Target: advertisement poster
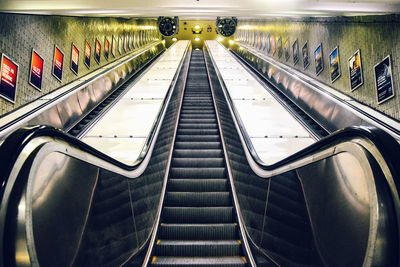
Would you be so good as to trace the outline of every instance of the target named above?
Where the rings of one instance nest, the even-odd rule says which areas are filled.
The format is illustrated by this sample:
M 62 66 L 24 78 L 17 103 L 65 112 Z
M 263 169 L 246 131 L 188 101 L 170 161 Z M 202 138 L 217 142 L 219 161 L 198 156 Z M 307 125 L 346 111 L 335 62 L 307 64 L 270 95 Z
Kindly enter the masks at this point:
M 94 56 L 95 60 L 98 64 L 100 64 L 101 56 L 101 46 L 100 42 L 96 39 L 95 46 L 95 52 Z
M 123 46 L 123 37 L 121 36 L 119 36 L 118 41 L 118 51 L 121 56 L 123 52 L 123 50 L 122 52 Z
M 43 75 L 44 63 L 44 59 L 33 49 L 32 48 L 31 63 L 30 69 L 29 84 L 31 85 L 38 90 L 41 91 L 42 85 Z
M 377 93 L 377 98 L 378 104 L 380 104 L 394 97 L 394 89 L 392 75 L 392 71 L 391 60 L 390 55 L 385 58 L 379 63 L 374 66 L 375 82 Z
M 298 40 L 297 40 L 293 43 L 292 47 L 293 59 L 294 65 L 296 65 L 298 63 L 299 59 L 299 49 Z
M 329 56 L 330 75 L 331 81 L 332 83 L 337 80 L 340 76 L 341 75 L 340 68 L 339 50 L 337 46 L 336 48 L 333 49 Z
M 360 50 L 358 50 L 349 58 L 348 63 L 349 70 L 350 84 L 351 91 L 353 91 L 363 84 L 362 64 Z
M 274 36 L 271 36 L 270 40 L 271 42 L 270 41 L 271 47 L 271 52 L 273 56 L 276 52 L 276 41 Z
M 0 92 L 0 96 L 13 103 L 15 103 L 18 75 L 19 66 L 8 57 L 6 55 L 2 54 L 1 59 L 1 63 Z
M 322 72 L 324 68 L 323 57 L 322 43 L 315 49 L 314 54 L 315 62 L 316 74 L 318 75 Z
M 124 47 L 124 52 L 127 52 L 128 50 L 128 35 L 125 34 L 123 38 L 124 38 L 124 42 L 123 49 Z
M 267 35 L 266 48 L 268 54 L 271 50 L 271 45 L 270 41 L 271 43 L 271 38 L 270 34 Z
M 107 38 L 105 38 L 104 47 L 104 56 L 107 61 L 109 57 L 109 46 L 110 46 L 109 42 Z
M 308 43 L 307 42 L 303 45 L 302 49 L 303 63 L 304 70 L 307 69 L 307 68 L 309 65 L 310 64 L 309 57 Z
M 85 55 L 84 62 L 88 69 L 89 68 L 90 68 L 91 52 L 91 47 L 88 42 L 85 42 Z
M 285 60 L 288 61 L 290 57 L 289 48 L 289 40 L 287 39 L 284 44 L 284 50 Z
M 73 44 L 72 43 L 71 50 L 71 70 L 77 75 L 78 75 L 79 63 L 79 51 L 77 47 Z
M 61 82 L 62 80 L 63 73 L 64 59 L 64 53 L 55 45 L 54 49 L 53 64 L 52 69 L 52 73 L 55 78 Z
M 276 47 L 277 51 L 277 54 L 280 59 L 283 53 L 282 43 L 282 39 L 280 36 L 277 41 Z
M 114 58 L 115 56 L 116 58 L 117 41 L 116 37 L 114 36 L 113 35 L 112 40 L 111 52 Z
M 129 50 L 132 50 L 133 48 L 133 34 L 131 34 L 133 33 L 129 34 L 129 39 L 128 46 Z

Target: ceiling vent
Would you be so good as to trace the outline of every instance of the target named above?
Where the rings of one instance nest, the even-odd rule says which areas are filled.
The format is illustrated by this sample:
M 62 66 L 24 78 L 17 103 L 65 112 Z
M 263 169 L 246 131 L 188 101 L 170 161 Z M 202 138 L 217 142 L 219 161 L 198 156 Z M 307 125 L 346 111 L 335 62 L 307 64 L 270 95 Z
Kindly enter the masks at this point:
M 179 18 L 177 17 L 172 18 L 170 17 L 166 17 L 160 16 L 158 19 L 158 26 L 160 33 L 164 36 L 171 36 L 178 33 L 179 29 Z
M 228 18 L 223 18 L 217 17 L 216 24 L 217 33 L 223 35 L 221 36 L 227 37 L 232 36 L 235 32 L 237 24 L 237 19 L 236 17 Z

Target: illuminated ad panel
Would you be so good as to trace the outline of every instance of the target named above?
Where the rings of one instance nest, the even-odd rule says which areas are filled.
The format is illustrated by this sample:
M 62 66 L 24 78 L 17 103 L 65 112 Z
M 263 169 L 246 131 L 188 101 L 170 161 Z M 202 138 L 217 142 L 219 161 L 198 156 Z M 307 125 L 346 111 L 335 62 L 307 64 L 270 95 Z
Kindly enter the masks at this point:
M 53 76 L 61 82 L 62 80 L 63 73 L 64 59 L 64 54 L 56 45 L 54 49 L 53 63 L 52 72 Z
M 85 42 L 85 55 L 84 62 L 88 69 L 89 68 L 90 68 L 91 52 L 91 47 L 88 42 Z
M 97 63 L 100 64 L 101 49 L 101 45 L 99 41 L 96 38 L 95 47 L 95 52 L 94 57 Z
M 114 58 L 115 56 L 116 58 L 116 52 L 117 40 L 115 36 L 113 36 L 112 39 L 112 45 L 111 52 Z
M 109 57 L 109 49 L 110 45 L 108 40 L 109 39 L 105 38 L 104 49 L 104 56 L 107 61 Z
M 1 63 L 0 92 L 0 96 L 13 103 L 15 103 L 16 94 L 16 90 L 18 75 L 19 66 L 8 57 L 6 55 L 2 54 L 1 59 Z
M 77 47 L 73 44 L 72 43 L 71 50 L 71 70 L 77 75 L 78 75 L 79 63 L 79 51 Z
M 29 80 L 29 84 L 31 85 L 38 90 L 41 91 L 42 85 L 43 74 L 44 60 L 33 48 L 31 58 L 31 63 Z

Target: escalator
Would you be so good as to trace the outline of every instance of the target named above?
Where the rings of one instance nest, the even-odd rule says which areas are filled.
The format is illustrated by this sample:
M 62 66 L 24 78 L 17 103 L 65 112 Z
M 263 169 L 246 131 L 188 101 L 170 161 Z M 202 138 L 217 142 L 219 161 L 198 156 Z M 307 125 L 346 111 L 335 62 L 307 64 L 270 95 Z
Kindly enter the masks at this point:
M 237 221 L 235 214 L 223 151 L 212 96 L 210 89 L 202 51 L 193 50 L 180 116 L 167 187 L 159 228 L 159 234 L 154 249 L 151 264 L 155 266 L 245 266 L 247 261 L 242 250 Z

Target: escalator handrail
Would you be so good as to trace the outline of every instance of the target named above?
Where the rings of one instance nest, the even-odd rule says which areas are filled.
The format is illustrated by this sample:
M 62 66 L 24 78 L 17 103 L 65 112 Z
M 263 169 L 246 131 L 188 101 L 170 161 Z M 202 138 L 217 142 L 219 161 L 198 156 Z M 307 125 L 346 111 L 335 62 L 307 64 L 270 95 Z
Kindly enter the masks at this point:
M 89 78 L 83 82 L 61 93 L 50 100 L 49 100 L 44 103 L 39 105 L 28 112 L 21 115 L 16 118 L 5 124 L 0 126 L 0 133 L 28 118 L 33 114 L 48 106 L 66 96 L 72 92 L 83 88 L 94 81 L 112 71 L 125 64 L 135 58 L 139 57 L 154 46 L 162 43 L 161 39 L 160 41 L 156 41 L 142 48 L 137 51 L 133 51 L 130 53 L 120 58 L 118 63 L 110 68 L 104 70 L 98 69 L 93 71 L 100 71 L 99 73 Z M 28 103 L 15 109 L 8 113 L 1 115 L 0 118 L 10 114 L 15 111 L 20 109 L 29 104 Z M 117 61 L 112 61 L 103 66 L 103 68 L 116 62 Z M 79 78 L 81 79 L 93 73 L 89 72 L 89 73 Z M 54 91 L 47 93 L 49 94 L 54 92 Z M 62 86 L 67 86 L 69 83 Z M 46 94 L 40 97 L 46 96 Z M 70 82 L 74 82 L 75 80 Z
M 40 138 L 44 138 L 51 139 L 56 142 L 62 142 L 69 146 L 76 148 L 84 155 L 90 155 L 119 169 L 129 172 L 133 172 L 139 168 L 149 152 L 156 139 L 158 133 L 170 99 L 174 90 L 176 84 L 185 58 L 189 50 L 189 42 L 187 47 L 167 92 L 166 96 L 163 101 L 160 109 L 154 122 L 140 154 L 136 161 L 131 165 L 123 163 L 111 157 L 78 139 L 64 132 L 53 127 L 40 125 L 29 127 L 24 127 L 17 130 L 7 137 L 0 146 L 0 160 L 1 164 L 0 173 L 0 203 L 3 203 L 3 198 L 8 179 L 13 169 L 13 168 L 21 153 L 27 146 Z M 44 143 L 40 142 L 34 145 L 38 147 Z M 134 175 L 137 176 L 142 173 Z

